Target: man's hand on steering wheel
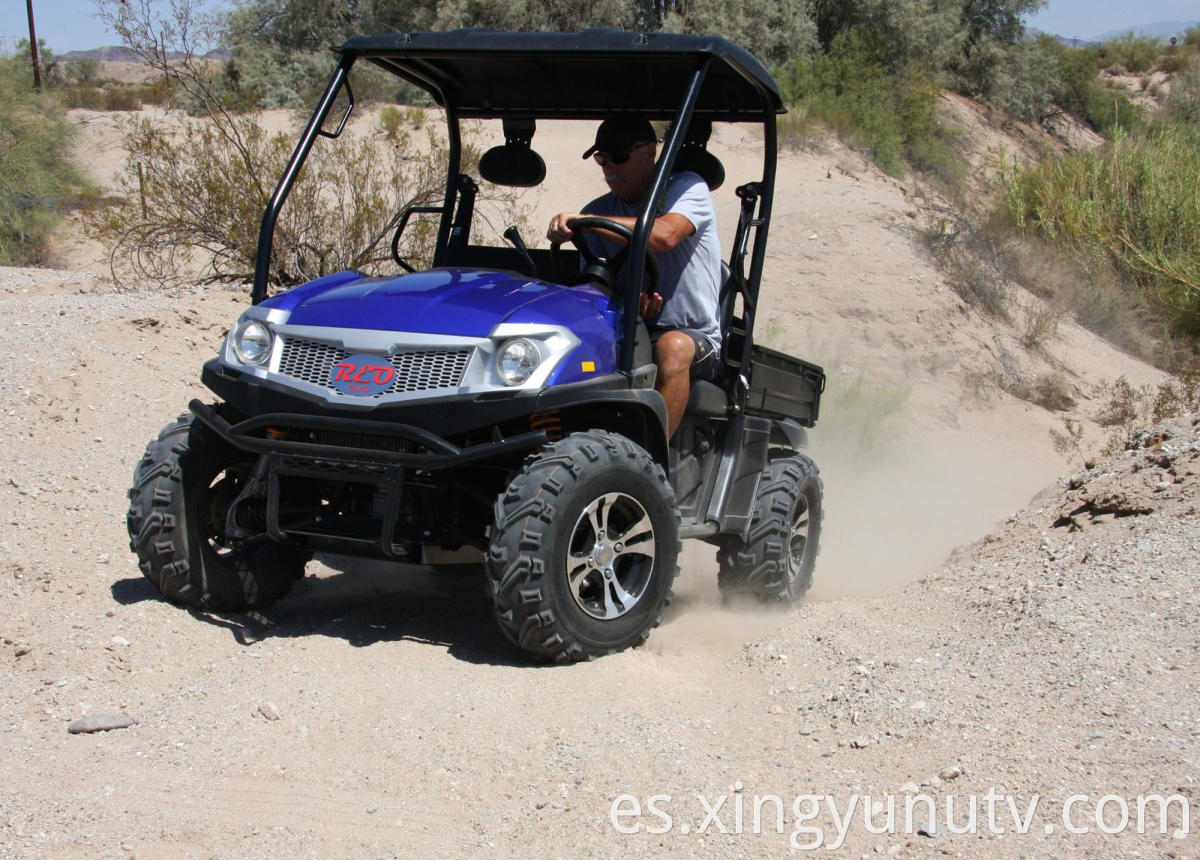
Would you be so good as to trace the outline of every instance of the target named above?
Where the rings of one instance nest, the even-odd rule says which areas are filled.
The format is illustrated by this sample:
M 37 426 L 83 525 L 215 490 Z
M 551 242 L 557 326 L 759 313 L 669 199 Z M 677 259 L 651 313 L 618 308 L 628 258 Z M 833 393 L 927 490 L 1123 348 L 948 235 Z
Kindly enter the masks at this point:
M 585 264 L 584 274 L 598 280 L 611 289 L 616 289 L 616 274 L 627 264 L 633 231 L 621 223 L 604 217 L 561 213 L 552 219 L 547 234 L 551 242 L 551 258 L 560 277 L 565 284 L 569 275 L 559 250 L 563 241 L 571 241 L 578 251 Z M 656 291 L 659 279 L 659 269 L 657 259 L 647 246 L 644 253 L 645 275 L 640 306 L 653 309 L 648 313 L 642 310 L 642 316 L 657 314 L 663 299 Z M 582 235 L 583 231 L 590 229 L 613 234 L 626 244 L 610 258 L 603 258 L 595 253 Z
M 559 244 L 572 240 L 573 232 L 569 226 L 569 222 L 581 217 L 580 213 L 563 212 L 556 215 L 552 218 L 546 235 L 550 242 Z

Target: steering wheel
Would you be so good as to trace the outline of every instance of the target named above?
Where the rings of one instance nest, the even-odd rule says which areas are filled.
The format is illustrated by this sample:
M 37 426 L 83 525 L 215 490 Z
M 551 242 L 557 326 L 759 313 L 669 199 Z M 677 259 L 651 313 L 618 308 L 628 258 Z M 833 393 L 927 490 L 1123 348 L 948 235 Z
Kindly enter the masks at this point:
M 603 217 L 584 216 L 567 221 L 567 225 L 573 232 L 571 242 L 578 250 L 585 264 L 581 274 L 568 272 L 564 258 L 560 251 L 561 243 L 555 241 L 551 245 L 551 257 L 557 275 L 565 283 L 575 277 L 575 283 L 581 283 L 589 279 L 596 280 L 609 289 L 616 289 L 616 275 L 628 262 L 629 250 L 633 237 L 632 230 L 622 224 Z M 610 258 L 606 259 L 596 254 L 585 240 L 582 231 L 589 228 L 599 228 L 616 234 L 625 240 L 626 244 Z M 659 282 L 659 268 L 657 259 L 647 246 L 644 255 L 646 277 L 643 289 L 647 294 L 655 292 Z

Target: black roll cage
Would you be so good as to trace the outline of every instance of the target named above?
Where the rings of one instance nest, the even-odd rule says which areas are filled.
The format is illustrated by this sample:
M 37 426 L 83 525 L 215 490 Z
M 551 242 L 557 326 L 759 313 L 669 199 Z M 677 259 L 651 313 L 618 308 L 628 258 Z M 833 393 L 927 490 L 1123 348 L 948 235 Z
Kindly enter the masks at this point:
M 268 203 L 261 223 L 251 301 L 256 305 L 265 299 L 276 220 L 317 137 L 340 136 L 356 103 L 348 78 L 355 63 L 362 58 L 425 90 L 445 112 L 448 140 L 448 172 L 442 207 L 414 206 L 403 212 L 402 220 L 418 212 L 441 213 L 432 265 L 444 265 L 462 181 L 461 118 L 601 119 L 620 110 L 671 121 L 647 200 L 634 228 L 629 259 L 643 259 L 653 221 L 663 204 L 668 178 L 693 119 L 762 123 L 764 157 L 763 178 L 736 189 L 742 204 L 731 260 L 730 293 L 722 297 L 724 323 L 732 319 L 737 337 L 724 356 L 738 381 L 734 407 L 742 408 L 750 374 L 754 315 L 762 275 L 773 196 L 777 153 L 776 114 L 785 112 L 777 86 L 765 68 L 745 50 L 721 38 L 590 29 L 581 33 L 506 33 L 474 29 L 440 33 L 409 33 L 355 37 L 334 50 L 341 57 Z M 632 381 L 639 294 L 643 290 L 644 267 L 635 265 L 626 290 L 618 370 Z M 323 126 L 343 89 L 348 103 L 336 129 L 327 132 Z M 755 230 L 748 274 L 743 268 L 749 230 Z M 681 101 L 668 101 L 661 89 L 683 89 Z M 741 319 L 731 316 L 737 294 L 743 299 Z M 499 70 L 509 73 L 497 86 L 490 73 Z M 554 89 L 555 73 L 565 72 L 566 82 Z

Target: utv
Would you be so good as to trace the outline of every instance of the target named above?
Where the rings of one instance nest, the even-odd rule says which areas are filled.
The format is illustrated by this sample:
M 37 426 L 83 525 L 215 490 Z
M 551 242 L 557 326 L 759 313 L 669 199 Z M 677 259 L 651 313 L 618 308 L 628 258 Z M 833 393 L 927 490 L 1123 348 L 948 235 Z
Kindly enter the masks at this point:
M 190 402 L 190 413 L 165 429 L 136 467 L 126 523 L 144 575 L 172 602 L 209 611 L 264 608 L 287 592 L 315 550 L 418 563 L 430 552 L 470 548 L 482 553 L 497 622 L 512 642 L 541 659 L 567 662 L 619 651 L 644 641 L 669 602 L 682 538 L 700 538 L 717 546 L 720 590 L 773 602 L 797 600 L 810 586 L 821 521 L 821 485 L 815 464 L 803 454 L 825 382 L 822 368 L 754 344 L 752 335 L 771 212 L 780 93 L 768 72 L 747 51 L 721 38 L 599 30 L 576 33 L 465 31 L 355 37 L 335 50 L 341 58 L 264 212 L 251 302 L 201 376 L 218 403 Z M 362 60 L 426 90 L 445 113 L 449 155 L 444 200 L 399 212 L 392 249 L 399 274 L 381 278 L 346 270 L 268 297 L 267 284 L 275 221 L 317 137 L 338 138 L 355 104 L 349 73 Z M 672 170 L 692 170 L 719 189 L 725 169 L 707 147 L 714 122 L 758 124 L 765 152 L 761 177 L 736 187 L 739 214 L 721 292 L 722 353 L 715 379 L 694 381 L 684 422 L 671 440 L 645 325 L 638 316 L 639 293 L 655 289 L 656 270 L 647 239 Z M 547 164 L 532 146 L 538 121 L 597 120 L 623 111 L 669 123 L 647 204 L 632 231 L 595 219 L 628 240 L 621 252 L 606 260 L 576 240 L 577 248 L 528 249 L 514 227 L 504 232 L 510 246 L 471 243 L 478 181 L 526 188 L 543 182 Z M 400 255 L 401 237 L 414 216 L 437 218 L 432 268 L 418 272 Z M 463 164 L 461 120 L 499 120 L 505 139 L 474 164 Z

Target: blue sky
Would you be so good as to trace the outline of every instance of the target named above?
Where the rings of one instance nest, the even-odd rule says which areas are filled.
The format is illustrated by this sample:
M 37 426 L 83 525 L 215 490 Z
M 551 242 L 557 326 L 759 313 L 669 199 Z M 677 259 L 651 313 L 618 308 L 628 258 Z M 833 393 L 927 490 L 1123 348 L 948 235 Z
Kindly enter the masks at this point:
M 1087 39 L 1114 30 L 1126 30 L 1161 22 L 1197 22 L 1200 18 L 1200 4 L 1195 0 L 1142 0 L 1133 4 L 1127 0 L 1050 0 L 1049 5 L 1025 22 L 1038 29 L 1065 37 Z
M 1048 7 L 1029 19 L 1028 23 L 1042 30 L 1067 37 L 1089 38 L 1111 30 L 1127 29 L 1163 21 L 1197 21 L 1200 17 L 1200 4 L 1195 0 L 1142 0 L 1134 4 L 1126 0 L 1051 0 Z M 118 42 L 94 16 L 95 8 L 91 0 L 33 0 L 38 35 L 56 52 L 88 49 Z M 15 45 L 15 40 L 28 35 L 25 16 L 17 0 L 6 0 L 8 12 L 0 22 L 0 38 L 10 50 Z

